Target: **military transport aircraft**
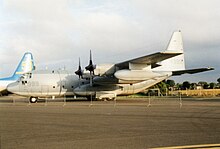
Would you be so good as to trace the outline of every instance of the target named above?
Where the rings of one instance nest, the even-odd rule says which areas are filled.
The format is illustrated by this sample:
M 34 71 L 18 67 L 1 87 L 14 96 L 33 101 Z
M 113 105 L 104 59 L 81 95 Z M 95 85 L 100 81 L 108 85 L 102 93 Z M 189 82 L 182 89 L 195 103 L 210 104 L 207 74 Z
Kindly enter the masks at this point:
M 173 33 L 173 34 L 167 48 L 164 52 L 159 52 L 145 56 L 140 57 L 119 63 L 115 64 L 93 65 L 91 51 L 90 52 L 90 58 L 89 65 L 85 67 L 86 71 L 83 71 L 80 65 L 80 60 L 78 70 L 74 73 L 73 71 L 61 70 L 51 70 L 53 71 L 45 70 L 35 70 L 31 72 L 24 74 L 22 78 L 14 83 L 8 85 L 7 89 L 11 92 L 20 95 L 26 96 L 30 98 L 30 102 L 36 102 L 38 98 L 53 98 L 61 96 L 79 96 L 90 97 L 100 99 L 106 98 L 108 99 L 112 99 L 119 95 L 125 95 L 137 93 L 146 89 L 172 76 L 187 73 L 191 74 L 206 71 L 213 70 L 213 68 L 206 68 L 192 69 L 186 70 L 185 67 L 183 47 L 182 36 L 181 32 L 179 31 Z
M 22 58 L 14 73 L 11 77 L 4 78 L 0 78 L 0 93 L 3 94 L 7 93 L 7 90 L 6 89 L 8 84 L 9 84 L 18 80 L 23 74 L 28 72 L 34 70 L 34 63 L 32 54 L 30 52 L 26 52 Z

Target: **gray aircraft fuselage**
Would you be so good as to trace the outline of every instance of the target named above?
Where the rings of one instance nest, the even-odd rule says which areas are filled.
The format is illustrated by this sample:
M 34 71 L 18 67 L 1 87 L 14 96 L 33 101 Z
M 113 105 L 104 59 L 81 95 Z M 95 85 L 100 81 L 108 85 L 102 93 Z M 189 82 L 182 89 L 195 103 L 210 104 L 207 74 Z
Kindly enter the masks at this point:
M 31 72 L 24 75 L 21 79 L 16 82 L 9 85 L 10 91 L 16 94 L 31 97 L 42 97 L 40 98 L 49 97 L 72 96 L 95 96 L 98 98 L 107 98 L 111 97 L 113 98 L 117 95 L 125 95 L 137 93 L 163 80 L 171 76 L 172 73 L 166 72 L 167 73 L 162 72 L 158 78 L 152 77 L 155 79 L 149 79 L 135 83 L 121 84 L 117 84 L 109 82 L 109 85 L 102 85 L 98 83 L 99 78 L 102 79 L 102 77 L 96 76 L 94 79 L 95 83 L 91 88 L 90 84 L 89 79 L 83 79 L 79 80 L 78 76 L 73 73 L 75 72 L 64 70 L 50 70 L 52 71 L 46 70 L 36 70 Z M 103 83 L 103 80 L 100 81 Z

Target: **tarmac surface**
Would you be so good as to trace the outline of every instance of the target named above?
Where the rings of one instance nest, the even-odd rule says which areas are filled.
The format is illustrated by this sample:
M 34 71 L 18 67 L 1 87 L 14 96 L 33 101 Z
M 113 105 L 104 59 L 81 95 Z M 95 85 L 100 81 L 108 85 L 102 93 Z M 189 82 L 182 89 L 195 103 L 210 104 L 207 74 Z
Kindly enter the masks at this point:
M 28 99 L 14 96 L 9 96 L 5 97 L 0 97 L 0 149 L 72 149 L 104 149 L 143 149 L 161 147 L 206 144 L 220 144 L 220 98 L 208 99 L 182 98 L 182 101 L 178 98 L 146 98 L 120 98 L 115 101 L 92 101 L 76 100 L 63 102 L 63 99 L 57 100 L 52 100 L 43 101 L 33 104 L 28 103 Z

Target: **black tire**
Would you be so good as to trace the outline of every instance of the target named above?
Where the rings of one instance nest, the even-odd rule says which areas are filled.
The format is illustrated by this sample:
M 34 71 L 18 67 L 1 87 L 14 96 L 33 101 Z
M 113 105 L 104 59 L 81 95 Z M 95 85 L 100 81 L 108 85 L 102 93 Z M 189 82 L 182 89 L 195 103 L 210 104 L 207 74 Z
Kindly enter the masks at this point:
M 29 103 L 36 103 L 37 101 L 37 97 L 30 97 L 29 101 L 31 102 Z

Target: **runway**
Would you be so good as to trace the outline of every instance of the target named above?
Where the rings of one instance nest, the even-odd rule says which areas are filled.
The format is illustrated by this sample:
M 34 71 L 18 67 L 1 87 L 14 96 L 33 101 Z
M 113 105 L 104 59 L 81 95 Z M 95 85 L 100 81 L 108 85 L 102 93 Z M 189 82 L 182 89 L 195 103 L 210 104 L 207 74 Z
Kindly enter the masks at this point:
M 116 101 L 80 101 L 62 102 L 62 99 L 58 100 L 43 102 L 39 102 L 35 104 L 29 104 L 27 98 L 18 98 L 13 96 L 11 97 L 0 97 L 0 148 L 3 149 L 36 149 L 58 149 L 62 148 L 69 149 L 82 149 L 86 148 L 95 149 L 101 149 L 105 148 L 112 149 L 118 148 L 123 149 L 135 149 L 133 148 L 143 149 L 161 147 L 189 145 L 210 144 L 220 144 L 220 98 L 210 99 L 205 99 L 183 98 L 181 103 L 178 98 L 151 98 L 149 103 L 149 98 L 125 99 L 121 98 Z

